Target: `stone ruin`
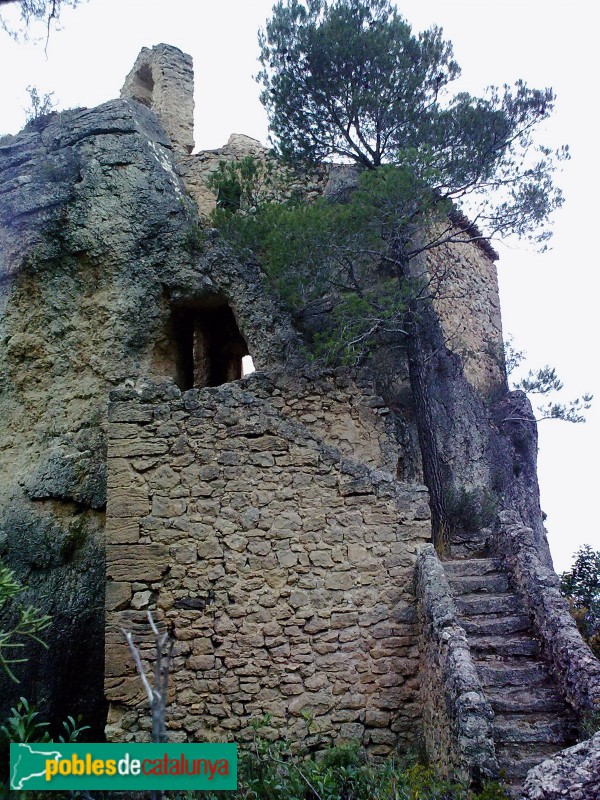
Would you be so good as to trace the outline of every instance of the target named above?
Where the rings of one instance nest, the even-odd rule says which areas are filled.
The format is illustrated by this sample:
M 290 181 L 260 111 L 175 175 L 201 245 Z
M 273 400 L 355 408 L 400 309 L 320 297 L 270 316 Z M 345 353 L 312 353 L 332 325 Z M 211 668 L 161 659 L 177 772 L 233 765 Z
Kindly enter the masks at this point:
M 503 774 L 523 798 L 599 798 L 599 735 L 579 745 L 586 718 L 600 707 L 600 665 L 581 639 L 560 595 L 543 529 L 535 468 L 537 433 L 526 396 L 507 390 L 494 252 L 458 214 L 453 221 L 459 241 L 433 250 L 421 266 L 432 278 L 443 276 L 446 290 L 434 299 L 437 342 L 427 364 L 432 423 L 424 438 L 415 421 L 411 367 L 401 340 L 361 369 L 320 369 L 305 360 L 303 320 L 293 319 L 266 286 L 255 262 L 241 263 L 206 225 L 216 200 L 209 178 L 223 160 L 274 159 L 259 142 L 235 134 L 221 150 L 193 154 L 193 75 L 191 58 L 168 44 L 141 51 L 117 101 L 37 119 L 0 147 L 4 193 L 0 201 L 2 433 L 0 554 L 27 581 L 31 598 L 54 616 L 49 651 L 35 652 L 20 674 L 50 714 L 82 713 L 111 740 L 144 741 L 150 737 L 151 719 L 121 629 L 131 629 L 147 663 L 153 659 L 145 612 L 150 608 L 176 639 L 168 725 L 171 740 L 247 740 L 252 719 L 269 714 L 267 733 L 315 746 L 356 739 L 375 757 L 419 747 L 440 770 L 474 783 Z M 439 455 L 439 471 L 453 515 L 449 553 L 436 555 L 422 452 L 431 445 Z M 334 192 L 341 170 L 325 169 L 294 184 L 310 197 Z M 251 354 L 257 372 L 242 377 L 242 358 Z

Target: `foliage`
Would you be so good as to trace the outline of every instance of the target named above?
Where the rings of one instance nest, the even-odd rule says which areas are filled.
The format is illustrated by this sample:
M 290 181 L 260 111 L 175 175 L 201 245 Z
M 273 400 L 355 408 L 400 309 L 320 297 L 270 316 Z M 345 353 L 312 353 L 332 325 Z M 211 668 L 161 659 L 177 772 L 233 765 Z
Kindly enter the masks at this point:
M 252 156 L 247 156 L 238 161 L 229 161 L 221 160 L 217 169 L 209 177 L 208 184 L 217 196 L 217 209 L 233 212 L 240 210 L 252 213 L 264 202 L 281 202 L 293 195 L 291 188 L 294 178 L 292 171 L 281 164 L 276 165 L 274 159 L 269 157 L 260 159 Z
M 254 740 L 251 746 L 240 751 L 238 791 L 231 793 L 214 793 L 205 797 L 210 800 L 226 795 L 234 800 L 508 800 L 508 794 L 497 784 L 489 784 L 479 793 L 469 791 L 456 782 L 441 779 L 433 769 L 413 761 L 391 757 L 384 761 L 371 761 L 361 746 L 355 742 L 330 747 L 310 756 L 305 753 L 293 754 L 287 743 L 280 741 L 272 742 L 260 735 L 260 728 L 269 721 L 267 717 L 254 724 Z M 185 797 L 189 800 L 197 795 L 189 792 Z
M 521 82 L 513 89 L 491 89 L 486 100 L 462 93 L 452 97 L 447 89 L 460 72 L 451 48 L 437 28 L 415 36 L 389 0 L 279 0 L 259 37 L 262 68 L 259 79 L 277 154 L 298 169 L 327 160 L 356 163 L 360 175 L 339 202 L 289 200 L 283 208 L 275 208 L 271 198 L 254 196 L 249 188 L 258 184 L 252 161 L 222 164 L 214 179 L 221 199 L 213 223 L 244 252 L 252 251 L 299 321 L 316 320 L 311 305 L 328 300 L 331 313 L 310 334 L 313 353 L 332 362 L 355 363 L 372 351 L 374 343 L 394 339 L 418 319 L 428 298 L 444 293 L 444 275 L 427 275 L 417 257 L 442 244 L 511 233 L 546 242 L 545 222 L 562 200 L 552 178 L 558 163 L 569 155 L 565 149 L 555 152 L 534 145 L 533 132 L 552 111 L 554 96 L 551 90 L 530 90 Z M 473 223 L 484 227 L 484 232 L 457 220 L 456 206 L 466 202 Z M 239 208 L 252 213 L 230 215 Z
M 540 415 L 537 420 L 548 419 L 557 419 L 577 423 L 586 422 L 583 412 L 590 409 L 593 395 L 585 393 L 581 398 L 576 398 L 566 403 L 562 403 L 551 400 L 545 405 L 537 405 L 537 410 Z M 537 394 L 545 396 L 552 392 L 559 392 L 563 387 L 563 383 L 557 376 L 555 368 L 547 365 L 537 370 L 530 370 L 525 378 L 515 384 L 514 388 L 519 389 L 529 394 Z
M 42 613 L 37 607 L 21 605 L 15 598 L 25 589 L 19 582 L 12 571 L 0 562 L 0 610 L 6 613 L 11 625 L 7 630 L 0 630 L 0 668 L 15 682 L 19 681 L 12 670 L 13 666 L 19 663 L 23 663 L 26 659 L 17 657 L 17 653 L 25 647 L 24 639 L 30 639 L 48 648 L 38 635 L 50 625 L 52 618 Z
M 498 498 L 494 493 L 486 489 L 468 489 L 461 486 L 458 490 L 446 492 L 445 503 L 448 520 L 453 529 L 468 532 L 476 532 L 491 525 L 494 521 L 498 506 Z
M 185 250 L 192 256 L 199 255 L 205 251 L 207 238 L 205 230 L 196 222 L 190 222 L 186 227 L 184 233 L 182 245 Z
M 580 727 L 583 741 L 590 738 L 600 731 L 600 711 L 590 711 L 586 714 L 584 714 Z M 597 647 L 595 651 L 595 655 L 600 658 Z
M 596 656 L 600 659 L 600 551 L 594 551 L 590 545 L 583 545 L 575 555 L 575 561 L 571 569 L 563 573 L 561 577 L 561 592 L 569 601 L 572 613 L 582 635 L 589 645 Z
M 53 111 L 56 105 L 55 101 L 53 100 L 54 92 L 46 93 L 40 96 L 37 87 L 31 85 L 27 87 L 30 102 L 28 107 L 24 109 L 27 123 L 32 121 Z
M 270 128 L 278 153 L 292 162 L 332 160 L 352 161 L 372 171 L 389 162 L 408 172 L 435 197 L 455 203 L 469 202 L 465 207 L 473 222 L 485 228 L 486 235 L 515 233 L 543 244 L 550 235 L 544 226 L 551 212 L 563 203 L 561 194 L 552 181 L 558 163 L 569 156 L 567 147 L 554 151 L 533 141 L 535 130 L 552 112 L 555 98 L 551 89 L 530 89 L 520 80 L 512 87 L 490 87 L 485 98 L 462 92 L 452 95 L 448 88 L 461 73 L 450 45 L 437 27 L 416 35 L 389 0 L 279 0 L 259 37 L 262 69 L 257 77 L 263 86 L 261 98 L 269 116 Z
M 11 708 L 10 716 L 0 727 L 0 740 L 3 745 L 7 743 L 46 743 L 50 742 L 63 743 L 75 743 L 83 731 L 89 729 L 89 726 L 80 726 L 80 717 L 77 721 L 70 715 L 62 722 L 61 731 L 54 739 L 48 730 L 51 724 L 38 720 L 39 714 L 34 705 L 29 704 L 26 698 L 20 697 L 16 707 Z
M 293 197 L 283 203 L 269 202 L 255 203 L 252 214 L 234 214 L 222 205 L 213 215 L 212 222 L 243 257 L 256 256 L 268 280 L 299 320 L 310 315 L 312 306 L 327 297 L 331 299 L 332 312 L 327 326 L 314 336 L 312 353 L 330 363 L 355 363 L 370 351 L 375 341 L 391 335 L 404 333 L 404 321 L 410 300 L 422 301 L 430 288 L 440 291 L 435 275 L 426 279 L 417 272 L 411 279 L 398 279 L 398 250 L 411 259 L 419 250 L 418 243 L 411 248 L 406 236 L 418 234 L 411 220 L 416 202 L 420 204 L 422 217 L 428 212 L 431 221 L 448 212 L 448 205 L 439 201 L 428 206 L 429 198 L 419 195 L 419 186 L 410 173 L 387 165 L 374 172 L 363 172 L 345 203 L 331 202 L 321 198 L 310 203 Z M 235 163 L 227 168 L 237 170 Z
M 79 741 L 80 736 L 90 726 L 80 726 L 81 718 L 75 719 L 70 715 L 63 721 L 57 736 L 53 737 L 49 730 L 51 724 L 40 720 L 40 716 L 35 706 L 29 703 L 26 698 L 20 697 L 16 706 L 11 708 L 10 715 L 0 727 L 0 796 L 4 796 L 3 791 L 2 776 L 8 774 L 9 762 L 9 747 L 11 743 L 66 743 L 71 744 Z M 37 793 L 25 793 L 24 797 L 35 797 Z
M 13 652 L 25 646 L 21 639 L 28 638 L 47 648 L 48 646 L 38 635 L 50 625 L 52 619 L 33 606 L 24 606 L 15 600 L 24 588 L 16 578 L 13 572 L 0 562 L 0 611 L 6 612 L 8 619 L 12 619 L 12 626 L 7 630 L 0 630 L 0 666 L 13 681 L 19 682 L 11 668 L 16 664 L 26 662 L 25 658 L 17 658 Z M 8 773 L 9 753 L 9 743 L 50 742 L 73 743 L 79 740 L 80 735 L 90 726 L 80 726 L 81 718 L 66 717 L 55 737 L 50 734 L 50 723 L 41 720 L 35 705 L 29 703 L 26 698 L 20 697 L 17 705 L 11 708 L 9 716 L 0 726 L 0 797 L 3 791 L 2 776 Z
M 0 0 L 0 26 L 15 39 L 21 35 L 26 36 L 33 23 L 42 21 L 46 27 L 47 37 L 50 33 L 51 24 L 59 21 L 62 10 L 67 7 L 77 7 L 82 0 Z M 7 18 L 3 12 L 5 6 L 11 6 L 18 7 L 19 18 L 18 22 L 14 19 Z
M 581 396 L 564 403 L 551 398 L 545 405 L 537 405 L 537 422 L 546 419 L 556 419 L 576 423 L 582 423 L 586 421 L 584 412 L 590 409 L 593 398 L 592 394 L 586 393 Z M 525 377 L 517 381 L 512 381 L 511 388 L 515 390 L 521 390 L 528 394 L 533 394 L 546 397 L 552 393 L 560 392 L 563 388 L 563 384 L 558 376 L 555 368 L 548 365 L 538 369 L 530 369 Z M 516 349 L 510 336 L 504 344 L 504 354 L 507 376 L 511 375 L 521 364 L 526 356 L 525 352 Z

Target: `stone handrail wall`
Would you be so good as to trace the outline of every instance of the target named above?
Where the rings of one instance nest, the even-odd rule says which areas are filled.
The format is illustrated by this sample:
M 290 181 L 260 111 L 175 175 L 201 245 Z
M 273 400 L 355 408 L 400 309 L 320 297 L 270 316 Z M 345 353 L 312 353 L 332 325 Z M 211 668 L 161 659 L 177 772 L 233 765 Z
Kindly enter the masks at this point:
M 569 611 L 567 602 L 560 592 L 559 580 L 554 571 L 542 563 L 532 529 L 524 525 L 515 513 L 506 511 L 499 514 L 500 526 L 492 542 L 497 555 L 503 559 L 511 573 L 515 589 L 520 595 L 533 618 L 537 633 L 541 639 L 545 656 L 553 673 L 568 701 L 581 718 L 600 710 L 600 664 L 583 640 Z
M 425 744 L 429 760 L 444 774 L 456 775 L 470 784 L 479 784 L 481 780 L 498 777 L 498 768 L 492 730 L 493 711 L 484 693 L 472 661 L 465 631 L 458 623 L 456 610 L 449 585 L 442 565 L 432 545 L 425 545 L 417 558 L 417 586 L 416 590 L 422 637 L 421 652 L 421 688 Z

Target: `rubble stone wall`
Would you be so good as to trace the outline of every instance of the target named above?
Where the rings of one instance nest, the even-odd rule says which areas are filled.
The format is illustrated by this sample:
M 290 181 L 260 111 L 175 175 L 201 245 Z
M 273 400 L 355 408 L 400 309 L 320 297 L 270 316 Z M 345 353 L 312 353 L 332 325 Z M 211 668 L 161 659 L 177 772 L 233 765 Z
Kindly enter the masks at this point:
M 161 623 L 168 625 L 176 641 L 168 724 L 172 740 L 248 738 L 250 720 L 270 713 L 272 730 L 296 740 L 310 736 L 303 713 L 315 718 L 310 732 L 322 741 L 359 738 L 372 753 L 382 755 L 416 741 L 420 734 L 418 635 L 413 579 L 417 551 L 431 536 L 427 492 L 423 486 L 399 484 L 391 474 L 345 459 L 306 425 L 292 420 L 278 408 L 277 395 L 261 399 L 261 376 L 182 394 L 170 384 L 114 391 L 111 397 L 108 460 L 106 692 L 110 705 L 108 739 L 148 739 L 150 724 L 145 698 L 120 629 L 132 630 L 146 662 L 152 661 L 152 643 L 145 620 L 146 609 L 153 609 Z
M 142 48 L 131 71 L 127 77 L 121 91 L 121 98 L 135 100 L 145 105 L 157 114 L 161 121 L 175 151 L 184 154 L 191 153 L 194 147 L 193 131 L 194 99 L 194 78 L 192 57 L 175 47 L 164 43 L 151 48 Z
M 477 243 L 455 225 L 452 233 L 464 241 L 441 245 L 428 252 L 426 263 L 434 295 L 434 305 L 445 335 L 448 348 L 461 356 L 465 375 L 470 384 L 482 393 L 489 394 L 504 386 L 505 380 L 502 327 L 497 272 L 494 260 L 496 256 L 487 243 Z
M 350 458 L 374 468 L 396 473 L 402 452 L 390 413 L 384 401 L 373 389 L 372 382 L 357 384 L 349 371 L 345 369 L 332 370 L 307 369 L 299 380 L 297 374 L 282 372 L 258 373 L 253 377 L 252 392 L 257 398 L 267 400 L 280 412 L 307 427 L 311 433 L 337 448 L 343 457 Z
M 262 202 L 281 201 L 295 193 L 303 193 L 309 200 L 319 196 L 324 188 L 326 174 L 325 170 L 304 176 L 297 175 L 277 161 L 270 150 L 258 141 L 243 134 L 232 134 L 225 146 L 212 150 L 206 150 L 190 155 L 180 155 L 177 160 L 179 173 L 189 193 L 196 203 L 201 217 L 208 217 L 216 207 L 217 195 L 210 185 L 211 176 L 218 170 L 221 162 L 238 162 L 249 156 L 264 166 L 264 172 L 256 187 Z

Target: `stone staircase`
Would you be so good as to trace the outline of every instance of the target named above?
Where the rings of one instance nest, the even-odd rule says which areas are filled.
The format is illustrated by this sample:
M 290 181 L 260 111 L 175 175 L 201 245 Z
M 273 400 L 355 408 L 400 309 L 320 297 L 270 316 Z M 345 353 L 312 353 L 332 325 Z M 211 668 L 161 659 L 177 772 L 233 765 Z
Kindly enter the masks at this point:
M 518 789 L 529 769 L 565 747 L 571 746 L 576 740 L 575 718 L 540 656 L 540 645 L 532 631 L 530 618 L 516 594 L 512 591 L 507 574 L 498 560 L 491 558 L 469 558 L 442 562 L 453 593 L 460 623 L 467 634 L 472 656 L 484 691 L 494 712 L 494 736 L 498 761 L 504 778 L 514 789 Z

